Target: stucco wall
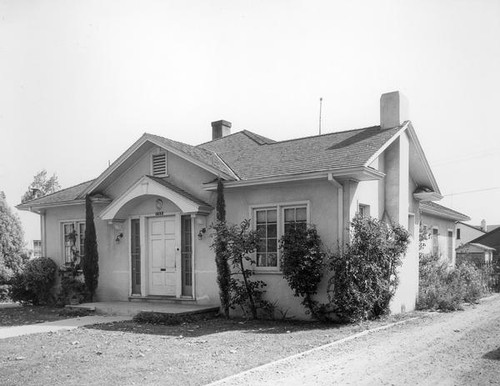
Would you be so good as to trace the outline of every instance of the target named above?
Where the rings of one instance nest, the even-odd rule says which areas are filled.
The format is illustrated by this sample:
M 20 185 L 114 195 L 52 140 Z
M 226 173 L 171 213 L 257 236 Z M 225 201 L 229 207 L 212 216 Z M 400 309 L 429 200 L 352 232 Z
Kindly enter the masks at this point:
M 225 193 L 227 216 L 228 222 L 239 223 L 244 219 L 249 219 L 251 214 L 250 207 L 254 205 L 279 204 L 308 201 L 310 213 L 310 223 L 316 225 L 318 232 L 326 248 L 336 252 L 338 247 L 337 243 L 338 203 L 337 188 L 326 180 L 306 183 L 290 183 L 266 187 L 235 189 L 227 189 Z M 284 311 L 288 311 L 288 314 L 300 317 L 305 317 L 304 308 L 300 303 L 300 299 L 294 296 L 281 272 L 269 273 L 260 273 L 256 271 L 255 278 L 267 282 L 266 293 L 266 299 L 277 304 Z M 326 302 L 326 277 L 321 284 L 319 294 L 324 294 L 317 299 Z
M 456 255 L 455 251 L 456 245 L 456 240 L 455 221 L 445 219 L 426 213 L 422 213 L 422 225 L 427 226 L 427 229 L 429 238 L 425 241 L 425 245 L 423 249 L 423 253 L 432 253 L 433 247 L 432 229 L 438 229 L 438 235 L 439 255 L 441 259 L 448 261 L 451 266 L 455 266 Z M 448 244 L 448 231 L 452 231 L 452 249 L 451 251 L 452 257 L 450 260 L 448 255 L 449 251 Z

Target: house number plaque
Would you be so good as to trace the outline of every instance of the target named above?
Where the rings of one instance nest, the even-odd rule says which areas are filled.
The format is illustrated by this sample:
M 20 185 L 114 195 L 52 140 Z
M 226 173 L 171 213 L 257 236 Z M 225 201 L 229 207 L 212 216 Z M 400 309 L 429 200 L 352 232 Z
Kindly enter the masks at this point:
M 161 199 L 157 199 L 155 203 L 156 209 L 157 211 L 155 213 L 156 216 L 161 216 L 163 215 L 163 211 L 161 210 L 163 207 L 163 201 Z

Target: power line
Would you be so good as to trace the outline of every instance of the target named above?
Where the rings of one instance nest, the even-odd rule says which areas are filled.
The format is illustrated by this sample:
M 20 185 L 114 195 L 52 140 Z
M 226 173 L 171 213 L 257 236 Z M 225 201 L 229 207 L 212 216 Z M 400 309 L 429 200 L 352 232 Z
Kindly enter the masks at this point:
M 488 188 L 475 190 L 467 191 L 460 192 L 443 195 L 443 197 L 450 196 L 454 196 L 464 194 L 474 193 L 486 191 L 496 190 L 500 189 L 500 187 L 491 187 L 493 188 Z

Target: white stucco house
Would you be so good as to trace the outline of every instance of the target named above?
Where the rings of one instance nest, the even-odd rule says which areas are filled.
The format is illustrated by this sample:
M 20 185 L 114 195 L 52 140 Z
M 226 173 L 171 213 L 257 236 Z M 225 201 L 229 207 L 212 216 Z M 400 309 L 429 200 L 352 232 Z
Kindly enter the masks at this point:
M 454 210 L 433 202 L 429 201 L 427 202 L 421 202 L 420 208 L 421 212 L 421 224 L 428 237 L 424 244 L 423 252 L 432 254 L 438 256 L 442 259 L 447 261 L 450 266 L 455 266 L 456 262 L 456 252 L 459 229 L 457 224 L 462 221 L 469 221 L 470 217 Z
M 76 230 L 78 237 L 74 246 L 83 254 L 83 235 L 85 227 L 85 196 L 92 195 L 99 252 L 100 275 L 97 296 L 99 301 L 165 299 L 219 305 L 214 254 L 210 247 L 211 241 L 209 227 L 215 220 L 216 178 L 224 179 L 227 222 L 238 223 L 249 217 L 254 227 L 265 229 L 265 241 L 256 253 L 255 277 L 266 282 L 266 297 L 296 317 L 305 317 L 299 298 L 294 297 L 280 271 L 278 240 L 289 222 L 305 222 L 315 224 L 325 246 L 333 249 L 349 240 L 349 222 L 357 212 L 402 224 L 411 232 L 413 239 L 400 270 L 400 285 L 390 307 L 393 312 L 414 309 L 418 288 L 418 233 L 421 203 L 441 199 L 440 191 L 407 113 L 407 102 L 398 91 L 381 95 L 380 122 L 370 127 L 283 141 L 275 141 L 246 130 L 231 133 L 231 124 L 226 121 L 212 122 L 213 141 L 194 146 L 156 135 L 145 133 L 95 179 L 20 205 L 19 209 L 39 213 L 41 217 L 43 255 L 52 258 L 61 265 L 71 258 L 71 245 L 67 235 Z

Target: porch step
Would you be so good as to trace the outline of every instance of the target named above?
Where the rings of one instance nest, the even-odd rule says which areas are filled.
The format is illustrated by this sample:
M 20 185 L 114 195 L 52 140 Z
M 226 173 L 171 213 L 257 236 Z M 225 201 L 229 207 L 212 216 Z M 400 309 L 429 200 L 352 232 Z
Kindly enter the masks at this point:
M 95 311 L 96 314 L 105 315 L 124 315 L 133 316 L 141 312 L 151 312 L 168 314 L 185 315 L 216 314 L 219 310 L 219 306 L 213 305 L 184 304 L 174 303 L 166 303 L 139 301 L 130 302 L 122 301 L 120 302 L 104 302 L 86 303 L 70 306 L 74 309 L 82 309 Z
M 149 302 L 153 303 L 174 304 L 185 304 L 196 305 L 197 303 L 195 299 L 189 298 L 180 298 L 164 296 L 150 295 L 146 296 L 129 296 L 129 302 Z

